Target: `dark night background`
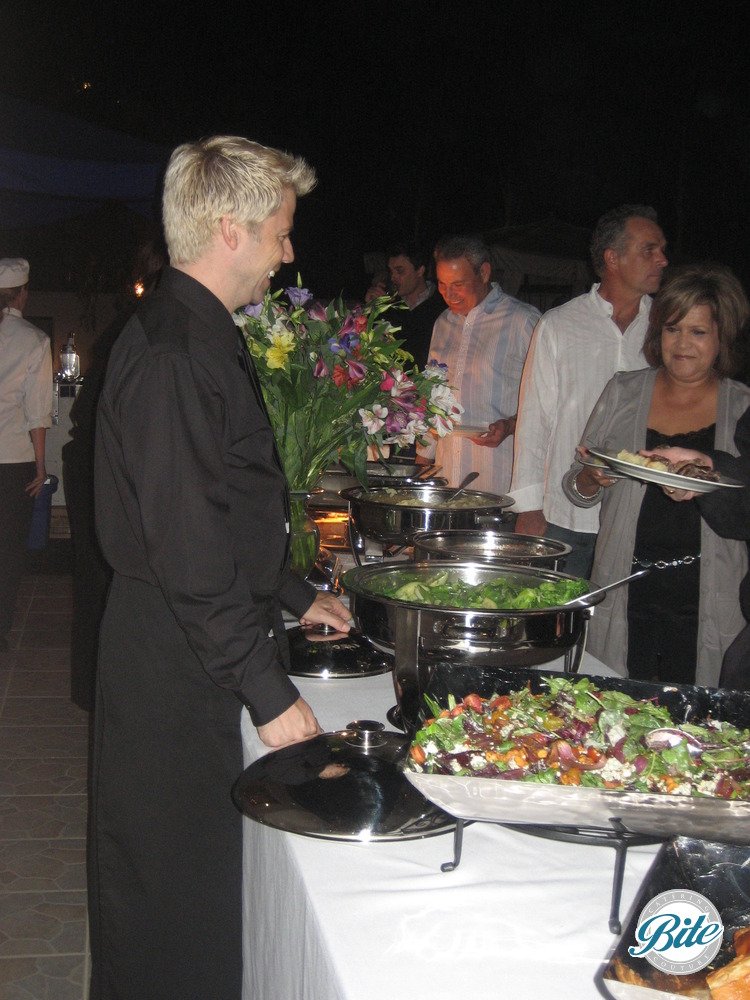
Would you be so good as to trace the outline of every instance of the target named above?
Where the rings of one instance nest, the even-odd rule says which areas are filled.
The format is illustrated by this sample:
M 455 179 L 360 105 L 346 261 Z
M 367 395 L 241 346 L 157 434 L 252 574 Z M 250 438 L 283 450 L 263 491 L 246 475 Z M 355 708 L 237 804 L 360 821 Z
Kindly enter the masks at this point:
M 588 229 L 603 210 L 628 200 L 654 204 L 666 231 L 673 261 L 712 258 L 730 264 L 749 286 L 748 215 L 750 140 L 745 3 L 721 1 L 714 3 L 507 2 L 260 3 L 228 4 L 222 10 L 171 3 L 145 5 L 107 1 L 97 4 L 4 4 L 0 90 L 169 147 L 185 140 L 219 132 L 236 133 L 304 155 L 319 171 L 319 188 L 300 203 L 295 238 L 298 266 L 307 284 L 320 294 L 364 291 L 363 251 L 383 249 L 392 239 L 415 238 L 427 245 L 448 232 L 493 229 L 552 217 Z

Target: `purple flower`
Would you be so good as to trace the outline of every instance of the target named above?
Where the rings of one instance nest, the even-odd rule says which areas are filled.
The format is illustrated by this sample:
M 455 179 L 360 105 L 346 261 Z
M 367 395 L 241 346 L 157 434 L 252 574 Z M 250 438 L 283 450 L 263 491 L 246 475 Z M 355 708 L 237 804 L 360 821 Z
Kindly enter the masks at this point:
M 305 288 L 300 288 L 293 286 L 285 289 L 285 292 L 291 304 L 296 307 L 303 307 L 312 300 L 313 296 L 311 292 Z
M 256 318 L 260 317 L 262 312 L 263 304 L 262 302 L 257 304 L 249 304 L 243 307 L 242 312 L 251 317 Z
M 344 354 L 346 349 L 342 346 L 337 337 L 329 338 L 328 343 L 329 350 L 334 354 Z
M 409 393 L 409 394 L 399 399 L 401 405 L 407 413 L 411 414 L 418 413 L 424 413 L 425 409 L 424 400 L 419 397 L 417 393 Z
M 339 336 L 340 342 L 344 349 L 348 353 L 352 353 L 359 344 L 361 339 L 352 331 Z
M 313 374 L 315 378 L 323 378 L 329 376 L 329 370 L 323 359 L 319 357 L 316 362 Z
M 408 417 L 402 410 L 389 414 L 385 421 L 386 431 L 390 434 L 397 434 L 405 428 L 408 422 Z
M 429 359 L 424 371 L 425 375 L 430 378 L 437 378 L 446 379 L 448 374 L 448 365 L 441 363 L 435 359 Z
M 307 311 L 310 318 L 323 322 L 327 322 L 328 316 L 327 318 L 326 308 L 321 304 L 317 302 L 314 302 Z
M 348 376 L 352 383 L 356 383 L 363 380 L 367 372 L 366 366 L 359 362 L 351 360 L 347 362 Z
M 350 313 L 346 315 L 338 336 L 342 338 L 348 334 L 352 334 L 356 331 L 354 314 Z

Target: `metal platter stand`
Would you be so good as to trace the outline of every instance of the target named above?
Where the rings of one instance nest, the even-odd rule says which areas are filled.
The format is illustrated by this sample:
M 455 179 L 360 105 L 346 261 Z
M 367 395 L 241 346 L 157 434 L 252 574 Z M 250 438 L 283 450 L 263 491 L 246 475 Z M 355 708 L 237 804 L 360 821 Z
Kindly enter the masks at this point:
M 608 926 L 611 933 L 619 935 L 622 929 L 619 912 L 627 853 L 629 846 L 638 846 L 663 842 L 664 838 L 646 834 L 633 833 L 625 828 L 619 818 L 614 817 L 610 820 L 612 829 L 590 827 L 576 827 L 524 824 L 497 824 L 521 833 L 546 839 L 592 846 L 609 846 L 615 849 L 615 859 Z M 457 818 L 454 834 L 454 859 L 441 865 L 441 872 L 452 872 L 459 866 L 461 858 L 464 826 L 469 822 Z

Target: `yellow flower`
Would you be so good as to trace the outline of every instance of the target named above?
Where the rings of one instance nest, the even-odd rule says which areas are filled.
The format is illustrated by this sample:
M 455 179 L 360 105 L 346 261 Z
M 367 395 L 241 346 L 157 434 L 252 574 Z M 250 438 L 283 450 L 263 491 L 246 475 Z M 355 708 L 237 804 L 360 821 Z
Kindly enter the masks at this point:
M 266 362 L 269 369 L 285 369 L 286 367 L 289 351 L 280 346 L 273 346 L 267 351 L 266 358 Z
M 282 330 L 278 330 L 269 334 L 271 345 L 266 353 L 266 363 L 270 369 L 279 369 L 286 368 L 288 355 L 293 351 L 295 342 L 294 334 L 288 331 Z

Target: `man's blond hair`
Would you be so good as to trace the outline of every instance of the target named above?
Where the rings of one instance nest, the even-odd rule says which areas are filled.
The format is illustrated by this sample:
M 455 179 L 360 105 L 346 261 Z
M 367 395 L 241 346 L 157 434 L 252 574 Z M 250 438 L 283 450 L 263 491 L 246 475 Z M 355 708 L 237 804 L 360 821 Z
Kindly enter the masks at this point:
M 177 147 L 172 154 L 166 171 L 162 202 L 165 237 L 172 264 L 194 263 L 209 246 L 222 216 L 231 217 L 236 223 L 253 229 L 280 208 L 285 190 L 292 189 L 298 197 L 307 194 L 316 184 L 316 173 L 302 158 L 234 136 L 216 136 Z

